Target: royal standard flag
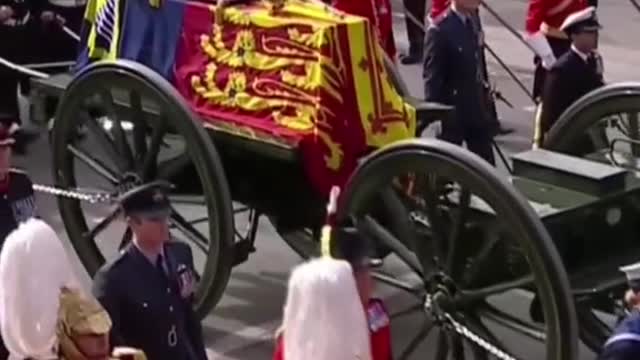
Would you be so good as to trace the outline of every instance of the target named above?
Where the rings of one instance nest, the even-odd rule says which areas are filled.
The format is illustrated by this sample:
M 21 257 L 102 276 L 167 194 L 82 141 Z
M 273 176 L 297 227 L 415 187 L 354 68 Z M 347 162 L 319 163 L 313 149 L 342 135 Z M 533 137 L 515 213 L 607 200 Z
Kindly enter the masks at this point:
M 118 54 L 119 38 L 121 30 L 121 20 L 124 7 L 124 0 L 90 0 L 86 7 L 81 35 L 81 43 L 83 45 L 76 63 L 78 69 L 83 67 L 92 61 L 106 59 L 114 59 L 118 58 Z
M 405 103 L 392 86 L 383 64 L 383 51 L 377 42 L 373 27 L 363 18 L 337 11 L 316 0 L 284 0 L 284 7 L 276 11 L 265 1 L 221 8 L 204 2 L 187 2 L 169 0 L 126 0 L 126 9 L 119 12 L 120 0 L 113 12 L 120 15 L 111 21 L 102 21 L 120 30 L 102 31 L 100 16 L 95 17 L 90 34 L 112 33 L 109 50 L 118 42 L 114 52 L 101 52 L 98 56 L 132 59 L 149 66 L 171 81 L 184 98 L 201 117 L 206 128 L 225 129 L 263 139 L 269 137 L 292 145 L 299 149 L 308 178 L 320 193 L 328 194 L 332 186 L 344 184 L 357 164 L 357 159 L 371 150 L 401 139 L 413 137 L 415 130 L 415 109 Z M 96 6 L 107 13 L 109 0 L 91 0 L 106 5 Z M 88 49 L 99 48 L 95 34 Z

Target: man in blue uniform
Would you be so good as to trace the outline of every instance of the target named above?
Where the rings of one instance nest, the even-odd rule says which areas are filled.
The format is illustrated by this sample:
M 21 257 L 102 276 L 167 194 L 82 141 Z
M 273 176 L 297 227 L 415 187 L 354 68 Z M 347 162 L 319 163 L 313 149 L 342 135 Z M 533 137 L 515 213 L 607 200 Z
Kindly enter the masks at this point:
M 595 7 L 589 7 L 568 16 L 560 29 L 568 34 L 572 42 L 570 50 L 566 52 L 558 59 L 549 72 L 545 81 L 542 96 L 542 107 L 539 122 L 536 126 L 536 130 L 540 135 L 539 139 L 541 143 L 544 136 L 567 108 L 584 95 L 604 85 L 602 58 L 596 51 L 598 32 L 600 25 L 597 19 Z
M 599 355 L 598 360 L 631 360 L 640 359 L 640 263 L 638 263 L 620 268 L 626 273 L 630 288 L 626 300 L 631 309 L 631 314 L 618 325 L 613 334 L 604 345 L 602 353 Z
M 191 250 L 187 244 L 170 240 L 168 220 L 171 211 L 167 192 L 170 188 L 169 183 L 155 182 L 130 190 L 121 197 L 121 206 L 133 236 L 132 243 L 113 261 L 106 264 L 99 270 L 94 279 L 94 294 L 108 312 L 112 320 L 112 346 L 124 345 L 142 349 L 149 359 L 160 360 L 207 360 L 203 343 L 201 324 L 192 307 L 194 287 L 196 279 Z
M 492 143 L 496 120 L 491 118 L 483 70 L 481 41 L 478 24 L 474 23 L 480 0 L 451 0 L 451 7 L 440 21 L 431 25 L 427 31 L 425 46 L 425 59 L 423 73 L 426 100 L 455 106 L 455 118 L 442 123 L 440 139 L 460 145 L 464 142 L 469 150 L 475 153 L 490 163 L 495 164 Z

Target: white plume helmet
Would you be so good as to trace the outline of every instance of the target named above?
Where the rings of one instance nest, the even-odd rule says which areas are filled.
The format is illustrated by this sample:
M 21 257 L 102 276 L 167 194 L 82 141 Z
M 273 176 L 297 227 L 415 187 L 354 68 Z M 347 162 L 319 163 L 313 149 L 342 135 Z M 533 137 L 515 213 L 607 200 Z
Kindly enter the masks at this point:
M 284 355 L 285 360 L 371 360 L 370 340 L 365 311 L 360 300 L 351 267 L 346 261 L 323 257 L 300 265 L 293 270 L 288 285 L 288 293 L 284 310 L 283 333 Z
M 57 346 L 56 330 L 61 287 L 78 287 L 79 283 L 75 277 L 63 246 L 53 229 L 39 219 L 31 219 L 21 225 L 6 238 L 0 257 L 0 328 L 4 342 L 10 354 L 10 359 L 22 359 L 26 358 L 41 359 L 57 358 L 56 350 Z

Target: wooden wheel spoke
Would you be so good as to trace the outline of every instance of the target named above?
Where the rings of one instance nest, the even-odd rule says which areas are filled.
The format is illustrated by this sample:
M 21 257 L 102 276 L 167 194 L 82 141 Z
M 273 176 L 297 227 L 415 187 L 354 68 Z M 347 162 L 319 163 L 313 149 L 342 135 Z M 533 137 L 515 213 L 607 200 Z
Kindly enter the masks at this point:
M 129 101 L 131 108 L 131 114 L 130 119 L 133 124 L 133 141 L 135 153 L 135 163 L 139 166 L 143 166 L 142 161 L 143 162 L 147 152 L 146 132 L 147 130 L 142 104 L 141 95 L 137 92 L 133 90 L 129 92 Z
M 92 117 L 88 114 L 84 114 L 85 120 L 84 122 L 102 148 L 115 164 L 119 171 L 123 173 L 128 169 L 127 162 L 117 150 L 117 147 L 114 141 L 105 131 L 98 121 Z
M 450 344 L 451 354 L 452 359 L 461 360 L 465 360 L 465 355 L 463 342 L 463 338 L 456 333 L 448 333 L 448 343 Z
M 455 263 L 456 262 L 463 231 L 466 223 L 468 213 L 470 209 L 471 193 L 467 190 L 462 190 L 459 202 L 458 209 L 455 211 L 451 211 L 453 216 L 453 220 L 451 224 L 451 230 L 449 234 L 448 243 L 449 248 L 447 253 L 447 257 L 445 265 L 445 269 L 450 273 L 453 274 Z
M 420 246 L 416 239 L 416 235 L 413 223 L 410 219 L 410 213 L 394 188 L 390 187 L 382 191 L 381 195 L 385 211 L 385 220 L 388 221 L 394 234 L 395 234 L 400 242 L 410 249 L 415 249 L 416 253 L 420 254 L 418 247 Z
M 500 239 L 500 232 L 493 232 L 489 229 L 485 232 L 484 241 L 481 247 L 477 252 L 471 264 L 466 270 L 464 276 L 461 276 L 464 285 L 473 284 L 479 276 L 483 268 L 491 259 L 491 255 L 495 247 L 498 243 Z
M 120 213 L 121 207 L 117 207 L 112 209 L 107 216 L 103 218 L 100 222 L 85 234 L 85 239 L 90 240 L 94 239 L 96 235 L 103 231 L 109 225 L 115 220 Z
M 207 253 L 208 251 L 208 239 L 189 222 L 179 213 L 173 208 L 170 218 L 170 222 L 179 230 L 186 235 L 188 239 L 204 252 Z
M 447 360 L 449 351 L 449 345 L 447 339 L 447 333 L 442 330 L 441 329 L 438 335 L 438 343 L 437 341 L 436 349 L 435 360 Z
M 169 196 L 169 198 L 171 203 L 175 205 L 192 205 L 205 206 L 207 205 L 206 200 L 203 195 L 191 195 L 173 194 Z
M 410 251 L 403 243 L 370 216 L 365 216 L 360 223 L 367 234 L 382 244 L 393 250 L 400 259 L 422 278 L 423 276 L 423 272 L 419 261 L 415 254 Z
M 377 280 L 397 289 L 402 290 L 412 295 L 422 301 L 424 296 L 424 291 L 412 285 L 405 281 L 403 281 L 389 275 L 379 272 L 373 272 L 372 276 Z
M 434 326 L 433 322 L 426 320 L 416 335 L 414 336 L 398 358 L 400 360 L 408 360 L 412 354 L 413 354 L 420 344 L 424 342 L 429 335 Z
M 157 160 L 162 144 L 164 136 L 167 132 L 168 128 L 168 124 L 164 118 L 160 116 L 158 125 L 153 127 L 149 146 L 142 163 L 142 168 L 141 172 L 143 181 L 147 181 L 154 176 L 157 169 Z
M 609 148 L 609 142 L 607 139 L 606 130 L 598 126 L 594 126 L 596 127 L 591 127 L 586 130 L 587 135 L 593 144 L 595 149 L 605 149 Z
M 108 119 L 111 121 L 116 149 L 124 158 L 128 169 L 133 169 L 135 164 L 132 152 L 126 137 L 122 124 L 118 115 L 111 91 L 107 89 L 103 89 L 99 92 L 102 103 L 105 107 L 108 115 Z
M 455 301 L 463 304 L 467 304 L 483 300 L 491 296 L 501 294 L 511 290 L 526 287 L 532 285 L 534 280 L 533 275 L 530 274 L 516 279 L 477 289 L 469 290 L 461 290 Z
M 75 157 L 86 165 L 97 174 L 101 176 L 107 180 L 114 185 L 118 183 L 118 179 L 115 171 L 110 168 L 100 160 L 94 157 L 88 153 L 82 150 L 71 144 L 68 144 L 67 147 L 68 151 L 72 153 Z
M 587 304 L 578 304 L 576 307 L 580 326 L 579 328 L 581 340 L 591 349 L 596 352 L 600 351 L 608 338 L 612 333 L 613 329 L 600 319 Z
M 446 241 L 447 237 L 442 214 L 439 205 L 439 187 L 443 185 L 437 176 L 433 175 L 434 176 L 429 176 L 425 184 L 426 187 L 424 192 L 425 200 L 425 208 L 427 217 L 432 230 L 432 235 L 434 243 L 434 248 L 435 254 L 440 260 L 444 260 L 445 248 L 447 245 Z
M 477 310 L 477 314 L 481 316 L 523 335 L 540 342 L 546 342 L 546 332 L 543 326 L 533 323 L 529 323 L 510 314 L 504 312 L 489 304 L 486 304 Z
M 157 165 L 157 178 L 169 181 L 173 179 L 179 175 L 190 163 L 191 165 L 191 160 L 188 154 L 184 153 L 161 162 Z
M 414 313 L 418 311 L 423 309 L 424 305 L 422 304 L 415 304 L 402 310 L 397 311 L 389 315 L 392 320 L 409 314 Z

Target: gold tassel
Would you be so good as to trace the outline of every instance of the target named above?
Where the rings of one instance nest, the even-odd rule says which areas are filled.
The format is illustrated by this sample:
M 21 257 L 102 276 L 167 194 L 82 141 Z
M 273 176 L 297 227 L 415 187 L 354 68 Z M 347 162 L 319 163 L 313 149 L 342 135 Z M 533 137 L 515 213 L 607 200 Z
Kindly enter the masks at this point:
M 154 8 L 156 8 L 156 9 L 161 7 L 161 1 L 163 0 L 149 0 L 149 5 Z
M 326 224 L 323 226 L 321 234 L 321 255 L 324 257 L 331 257 L 331 242 L 332 228 L 334 224 L 335 219 L 335 215 L 337 211 L 337 203 L 338 197 L 340 193 L 340 187 L 334 186 L 331 190 L 329 197 L 329 200 L 327 208 L 327 217 Z
M 323 257 L 331 257 L 331 235 L 332 227 L 329 225 L 324 225 L 322 229 L 321 236 L 321 253 Z
M 542 137 L 543 137 L 542 130 L 542 123 L 541 119 L 542 113 L 542 107 L 543 105 L 541 101 L 537 106 L 535 115 L 534 126 L 534 133 L 533 140 L 532 149 L 537 149 L 541 147 Z

